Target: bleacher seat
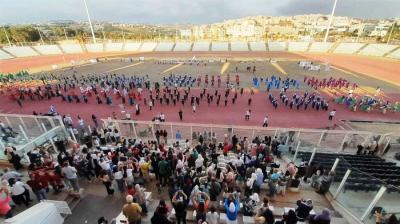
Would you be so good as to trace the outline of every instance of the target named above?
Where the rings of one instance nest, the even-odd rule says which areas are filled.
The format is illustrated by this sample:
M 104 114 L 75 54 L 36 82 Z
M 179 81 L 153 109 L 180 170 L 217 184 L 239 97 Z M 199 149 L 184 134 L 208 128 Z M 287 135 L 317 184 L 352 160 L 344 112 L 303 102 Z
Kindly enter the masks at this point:
M 220 213 L 219 223 L 223 223 L 221 224 L 226 223 L 227 223 L 227 218 L 226 213 Z
M 255 221 L 254 217 L 250 216 L 243 216 L 243 224 L 254 224 L 255 222 Z

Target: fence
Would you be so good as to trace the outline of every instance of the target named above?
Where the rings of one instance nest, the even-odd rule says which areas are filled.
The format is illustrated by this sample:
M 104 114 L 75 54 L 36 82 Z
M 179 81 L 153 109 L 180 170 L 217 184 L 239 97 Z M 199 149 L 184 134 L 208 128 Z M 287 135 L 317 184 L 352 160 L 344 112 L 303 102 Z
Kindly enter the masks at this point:
M 56 128 L 57 128 L 59 134 L 59 130 L 64 130 L 62 121 L 60 117 L 44 116 L 23 115 L 9 114 L 0 114 L 0 120 L 4 125 L 4 130 L 1 130 L 0 149 L 0 160 L 5 159 L 4 150 L 5 146 L 11 146 L 16 148 L 17 152 L 22 152 L 21 154 L 26 151 L 26 147 L 32 145 L 32 143 L 37 142 L 39 137 L 40 137 Z
M 311 151 L 315 149 L 327 152 L 354 153 L 358 144 L 368 144 L 374 141 L 380 142 L 383 147 L 388 140 L 388 135 L 375 134 L 371 132 L 361 131 L 330 130 L 316 129 L 280 128 L 271 127 L 237 126 L 209 124 L 180 123 L 164 122 L 135 121 L 129 120 L 114 120 L 110 119 L 103 119 L 104 126 L 111 126 L 117 128 L 122 136 L 144 140 L 152 140 L 156 139 L 156 130 L 166 130 L 168 134 L 168 141 L 184 140 L 188 139 L 195 143 L 200 135 L 206 140 L 218 142 L 223 142 L 225 138 L 231 138 L 234 134 L 239 138 L 246 137 L 250 139 L 257 137 L 263 138 L 266 136 L 276 137 L 288 147 L 293 150 L 297 148 L 302 151 Z

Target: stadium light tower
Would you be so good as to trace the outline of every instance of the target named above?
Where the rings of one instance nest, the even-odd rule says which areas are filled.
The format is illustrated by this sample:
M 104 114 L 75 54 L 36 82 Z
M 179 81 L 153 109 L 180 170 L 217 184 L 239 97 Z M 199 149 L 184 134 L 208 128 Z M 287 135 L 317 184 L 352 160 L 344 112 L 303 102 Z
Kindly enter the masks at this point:
M 335 0 L 334 3 L 331 14 L 329 20 L 327 28 L 324 39 L 324 42 L 327 42 L 328 37 L 330 28 L 333 20 L 333 18 L 335 11 L 337 3 L 338 0 Z
M 87 16 L 88 17 L 88 21 L 90 26 L 92 37 L 94 43 L 96 43 L 96 39 L 94 33 L 93 27 L 91 21 L 89 11 L 87 5 L 86 0 L 83 0 L 84 2 L 85 7 Z

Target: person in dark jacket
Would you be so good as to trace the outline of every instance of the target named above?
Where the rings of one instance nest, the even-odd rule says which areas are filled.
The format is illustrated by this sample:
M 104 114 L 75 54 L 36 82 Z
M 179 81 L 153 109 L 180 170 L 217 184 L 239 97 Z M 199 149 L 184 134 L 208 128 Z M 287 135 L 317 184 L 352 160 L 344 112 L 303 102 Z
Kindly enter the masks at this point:
M 166 210 L 162 207 L 158 207 L 154 213 L 153 217 L 151 219 L 151 224 L 172 224 L 172 223 L 169 219 L 168 221 L 167 214 L 163 212 Z
M 290 209 L 292 210 L 289 210 L 288 214 L 284 214 L 283 216 L 283 220 L 281 221 L 276 222 L 276 224 L 297 224 L 298 220 L 298 219 L 294 210 Z
M 311 199 L 307 199 L 309 200 L 298 200 L 296 204 L 298 206 L 295 211 L 296 213 L 296 215 L 299 221 L 305 221 L 308 217 L 310 212 L 313 208 L 313 203 Z
M 324 208 L 321 213 L 314 216 L 311 216 L 309 222 L 311 224 L 330 224 L 331 219 L 330 215 L 330 211 L 326 208 Z

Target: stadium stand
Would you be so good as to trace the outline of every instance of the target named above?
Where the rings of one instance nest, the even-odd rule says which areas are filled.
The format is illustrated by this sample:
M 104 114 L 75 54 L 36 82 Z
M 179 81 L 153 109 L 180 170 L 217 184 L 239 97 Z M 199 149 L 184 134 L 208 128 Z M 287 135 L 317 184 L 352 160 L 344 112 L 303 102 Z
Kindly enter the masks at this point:
M 32 47 L 24 46 L 18 46 L 20 47 L 14 46 L 10 46 L 12 47 L 5 47 L 2 49 L 17 57 L 26 57 L 33 56 L 37 56 L 40 55 L 31 48 Z
M 87 52 L 103 52 L 104 50 L 103 44 L 87 44 L 85 45 Z
M 172 42 L 159 42 L 156 48 L 155 47 L 155 51 L 172 51 L 173 47 L 174 47 L 174 43 Z
M 396 59 L 400 59 L 400 48 L 396 50 L 387 55 L 387 57 L 393 58 Z
M 308 48 L 310 44 L 309 42 L 289 42 L 288 45 L 288 51 L 297 52 L 303 52 L 307 51 Z
M 330 48 L 331 49 L 333 45 L 333 43 L 316 42 L 313 43 L 311 43 L 311 45 L 309 49 L 309 52 L 324 53 L 328 52 Z
M 269 51 L 286 51 L 286 44 L 288 43 L 284 42 L 268 42 L 268 47 Z
M 355 53 L 362 48 L 365 44 L 363 43 L 340 43 L 333 52 L 333 53 L 346 54 L 353 54 Z
M 142 52 L 149 52 L 154 51 L 154 50 L 157 45 L 157 43 L 153 42 L 144 42 L 140 48 L 139 51 Z
M 209 51 L 210 43 L 211 42 L 196 42 L 193 44 L 192 51 Z
M 108 52 L 117 52 L 122 51 L 123 45 L 123 43 L 106 43 L 105 46 L 105 51 Z
M 348 190 L 352 190 L 356 191 L 361 190 L 368 192 L 369 191 L 377 191 L 380 187 L 382 181 L 395 186 L 400 186 L 400 174 L 399 176 L 400 167 L 396 167 L 396 163 L 388 162 L 381 158 L 370 155 L 358 155 L 340 154 L 320 153 L 316 153 L 312 162 L 326 168 L 332 167 L 337 157 L 341 160 L 335 170 L 336 174 L 335 181 L 340 181 L 344 175 L 347 169 L 356 170 L 360 172 L 353 172 L 350 179 L 346 182 L 345 189 Z M 299 152 L 299 156 L 303 161 L 308 162 L 311 156 L 311 152 Z M 367 174 L 374 178 L 366 178 L 362 173 Z M 393 190 L 397 190 L 395 187 Z
M 253 51 L 266 51 L 266 46 L 265 42 L 261 42 L 262 41 L 258 42 L 249 42 L 250 50 Z
M 123 51 L 138 51 L 142 43 L 138 42 L 139 43 L 125 43 L 125 45 Z
M 33 48 L 41 54 L 44 55 L 53 55 L 62 54 L 62 51 L 60 49 L 58 45 L 40 45 L 36 46 L 33 46 Z
M 246 42 L 235 41 L 230 43 L 231 45 L 231 51 L 249 51 L 248 44 L 247 42 Z
M 13 58 L 13 56 L 5 52 L 0 49 L 0 60 L 3 59 L 9 59 Z
M 392 45 L 374 44 L 369 44 L 359 52 L 360 55 L 373 56 L 383 56 L 398 47 L 396 45 Z
M 83 52 L 82 48 L 80 44 L 60 44 L 60 46 L 65 53 L 81 53 Z
M 175 45 L 175 46 L 173 50 L 174 51 L 190 51 L 192 46 L 192 43 L 190 42 L 177 42 Z
M 211 49 L 211 51 L 229 51 L 229 42 L 212 42 Z

